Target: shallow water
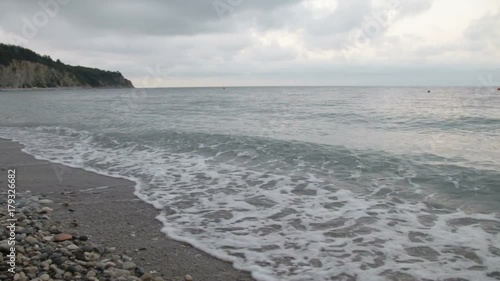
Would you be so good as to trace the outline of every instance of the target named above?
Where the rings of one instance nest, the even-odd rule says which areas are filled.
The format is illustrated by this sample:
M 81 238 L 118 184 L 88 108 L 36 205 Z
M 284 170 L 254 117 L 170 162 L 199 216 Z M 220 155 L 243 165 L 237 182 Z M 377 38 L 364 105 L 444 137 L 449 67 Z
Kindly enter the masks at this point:
M 470 88 L 438 88 L 429 93 L 423 88 L 298 88 L 209 88 L 181 89 L 0 91 L 0 137 L 15 139 L 26 145 L 26 152 L 45 159 L 106 174 L 129 178 L 137 182 L 136 195 L 162 209 L 158 217 L 165 225 L 164 231 L 176 239 L 188 242 L 218 257 L 235 262 L 235 267 L 252 271 L 257 280 L 442 280 L 459 277 L 470 280 L 498 280 L 500 258 L 500 93 Z

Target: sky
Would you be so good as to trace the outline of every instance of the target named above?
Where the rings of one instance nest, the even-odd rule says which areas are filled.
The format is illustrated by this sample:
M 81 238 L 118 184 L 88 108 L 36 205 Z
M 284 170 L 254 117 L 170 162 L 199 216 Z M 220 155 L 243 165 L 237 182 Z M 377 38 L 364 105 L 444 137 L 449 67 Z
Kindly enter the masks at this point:
M 0 5 L 0 42 L 20 45 L 72 65 L 82 65 L 120 72 L 138 87 L 261 86 L 475 86 L 500 87 L 500 1 L 496 0 L 266 0 L 151 0 L 145 1 L 123 0 L 1 0 Z

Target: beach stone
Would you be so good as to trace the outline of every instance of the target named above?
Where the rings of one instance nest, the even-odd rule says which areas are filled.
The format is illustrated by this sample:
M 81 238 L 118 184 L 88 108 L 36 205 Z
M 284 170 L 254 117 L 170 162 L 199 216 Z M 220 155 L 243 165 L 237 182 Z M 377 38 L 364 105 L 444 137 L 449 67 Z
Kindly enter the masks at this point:
M 38 267 L 34 266 L 28 266 L 30 267 L 25 267 L 23 271 L 28 274 L 34 274 L 38 272 Z
M 19 242 L 25 239 L 26 238 L 26 234 L 22 233 L 24 234 L 16 234 L 15 236 L 15 240 Z
M 86 253 L 85 253 L 80 250 L 76 251 L 74 253 L 75 258 L 77 258 L 77 259 L 82 261 L 86 261 L 87 259 Z
M 59 268 L 58 268 L 56 264 L 51 264 L 50 267 L 51 270 L 55 272 L 55 274 L 60 274 L 62 276 L 64 274 L 64 270 L 63 270 Z
M 44 214 L 49 213 L 53 211 L 54 210 L 49 207 L 44 207 L 40 209 L 39 213 Z
M 152 280 L 155 281 L 163 281 L 165 280 L 161 277 L 156 277 Z
M 29 279 L 24 272 L 18 272 L 20 273 L 16 273 L 18 274 L 18 279 L 16 280 L 21 281 L 28 281 Z
M 42 253 L 39 257 L 41 261 L 44 261 L 48 259 L 49 255 L 49 253 Z
M 0 243 L 0 251 L 3 252 L 7 253 L 11 251 L 10 250 L 11 246 L 7 243 L 7 240 L 5 240 Z
M 27 228 L 23 228 L 23 229 L 18 231 L 18 233 L 23 234 L 23 233 L 26 234 L 33 234 L 35 231 L 33 227 L 25 227 Z
M 44 261 L 40 263 L 40 266 L 44 271 L 48 271 L 49 269 L 49 267 L 52 262 L 53 261 L 49 259 L 49 260 Z
M 144 273 L 146 274 L 143 274 L 140 278 L 141 281 L 150 281 L 152 280 L 152 276 L 148 273 Z
M 97 246 L 93 248 L 93 251 L 95 251 L 102 255 L 103 254 L 104 254 L 106 250 L 105 249 L 103 246 Z
M 41 219 L 49 221 L 47 220 L 51 220 L 49 216 L 45 215 L 43 215 L 39 217 L 41 218 Z
M 77 245 L 71 244 L 66 247 L 66 248 L 71 251 L 74 251 L 79 249 L 79 247 Z
M 54 236 L 54 241 L 58 242 L 67 241 L 65 240 L 70 240 L 74 237 L 73 236 L 69 234 L 61 233 L 62 234 L 58 234 Z
M 101 256 L 97 253 L 90 252 L 92 253 L 85 252 L 87 253 L 84 253 L 85 259 L 89 261 L 97 261 L 100 257 Z
M 56 226 L 52 225 L 48 228 L 48 231 L 53 234 L 60 234 L 61 232 Z
M 193 281 L 193 280 L 192 276 L 188 274 L 189 275 L 186 275 L 184 279 L 186 280 L 184 281 Z
M 38 241 L 35 237 L 31 236 L 27 236 L 29 237 L 26 237 L 24 241 L 25 241 L 31 245 L 34 245 L 39 242 Z
M 83 241 L 87 241 L 88 240 L 88 236 L 84 235 L 83 235 L 79 237 L 79 240 Z
M 136 268 L 136 264 L 132 262 L 124 262 L 122 266 L 124 268 L 122 269 L 129 270 Z
M 81 250 L 84 252 L 92 252 L 92 247 L 87 245 L 85 245 L 81 247 Z
M 26 253 L 24 246 L 18 245 L 15 246 L 16 250 L 17 251 L 24 254 Z
M 92 270 L 89 270 L 86 275 L 87 278 L 91 278 L 96 276 L 96 272 Z
M 48 281 L 50 278 L 51 277 L 47 274 L 42 274 L 39 278 L 43 281 Z
M 43 204 L 45 205 L 55 203 L 51 200 L 47 199 L 41 199 L 43 200 L 39 200 L 38 203 Z
M 121 269 L 114 269 L 114 272 L 116 276 L 121 277 L 125 277 L 130 275 L 130 271 Z
M 48 242 L 52 241 L 54 237 L 55 236 L 44 236 L 43 239 L 43 241 Z
M 49 258 L 53 259 L 53 260 L 60 257 L 63 257 L 63 254 L 61 252 L 57 251 L 52 253 L 49 255 Z

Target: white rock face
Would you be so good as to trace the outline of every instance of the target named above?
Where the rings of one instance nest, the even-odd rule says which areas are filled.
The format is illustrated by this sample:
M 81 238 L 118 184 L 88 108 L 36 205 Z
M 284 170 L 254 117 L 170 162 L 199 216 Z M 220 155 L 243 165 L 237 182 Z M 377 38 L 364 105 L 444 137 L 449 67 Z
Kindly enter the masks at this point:
M 17 61 L 15 60 L 7 66 L 0 65 L 0 88 L 15 88 L 58 87 L 87 87 L 90 85 L 83 85 L 71 74 L 54 69 L 42 64 L 25 61 Z

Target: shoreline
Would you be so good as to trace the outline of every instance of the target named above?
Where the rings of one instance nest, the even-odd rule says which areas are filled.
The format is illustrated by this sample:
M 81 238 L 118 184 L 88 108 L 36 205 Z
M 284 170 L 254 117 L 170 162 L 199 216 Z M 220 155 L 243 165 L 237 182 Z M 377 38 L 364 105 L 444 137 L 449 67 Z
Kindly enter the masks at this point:
M 152 271 L 166 280 L 183 280 L 186 275 L 191 275 L 193 280 L 246 281 L 254 280 L 249 273 L 235 269 L 230 262 L 223 261 L 197 249 L 188 244 L 171 239 L 161 232 L 163 225 L 156 217 L 160 211 L 134 195 L 135 183 L 125 179 L 111 177 L 38 159 L 22 151 L 23 145 L 13 141 L 0 138 L 0 167 L 5 175 L 4 169 L 15 168 L 17 171 L 18 191 L 24 193 L 31 190 L 31 195 L 52 200 L 54 203 L 48 206 L 54 210 L 50 215 L 53 221 L 60 221 L 63 229 L 68 232 L 75 231 L 87 235 L 92 241 L 102 244 L 106 247 L 115 247 L 117 253 L 131 256 L 136 264 L 147 272 Z
M 137 89 L 134 87 L 57 87 L 39 88 L 33 87 L 31 88 L 0 88 L 0 91 L 30 91 L 51 90 L 90 90 L 94 89 L 98 90 L 115 89 Z

